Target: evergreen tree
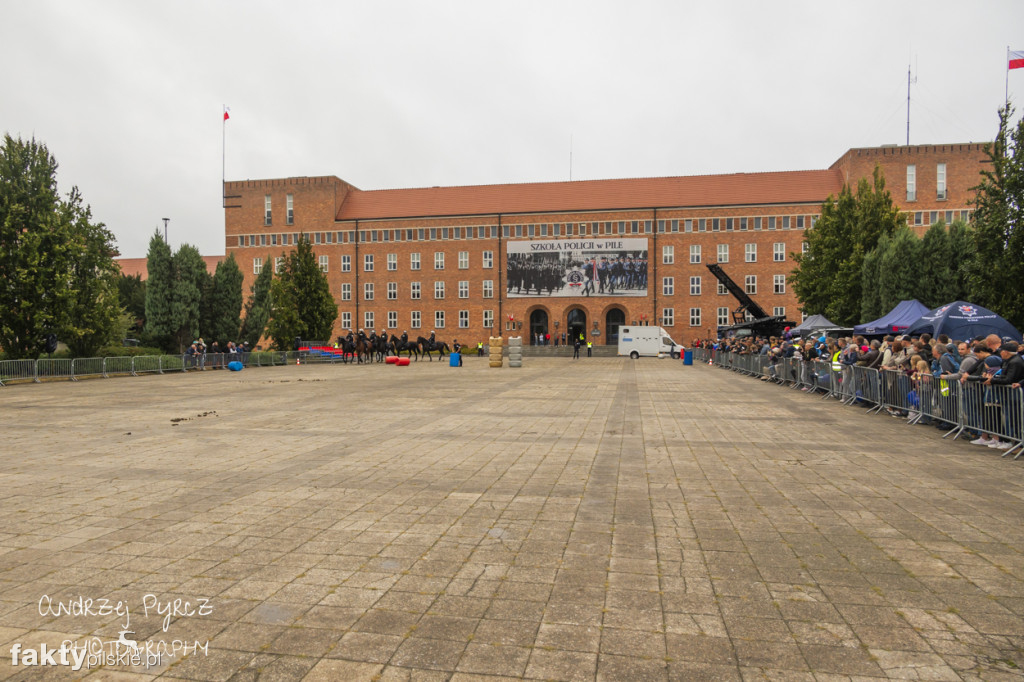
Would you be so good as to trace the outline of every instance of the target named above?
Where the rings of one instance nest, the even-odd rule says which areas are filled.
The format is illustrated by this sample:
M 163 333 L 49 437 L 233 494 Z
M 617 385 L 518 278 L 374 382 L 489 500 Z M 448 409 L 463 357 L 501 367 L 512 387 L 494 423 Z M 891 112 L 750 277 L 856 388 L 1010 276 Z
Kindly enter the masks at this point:
M 953 287 L 953 263 L 949 239 L 944 221 L 940 219 L 928 229 L 921 240 L 919 251 L 923 266 L 921 276 L 918 300 L 931 309 L 956 300 L 948 298 Z
M 217 340 L 224 349 L 227 342 L 235 340 L 239 332 L 242 303 L 242 286 L 243 276 L 233 253 L 218 263 L 213 280 L 213 292 L 211 304 L 211 325 L 208 330 L 211 340 Z
M 946 294 L 946 302 L 959 300 L 972 301 L 972 296 L 970 285 L 970 267 L 975 258 L 974 230 L 962 220 L 957 218 L 949 227 L 948 237 L 952 262 L 950 287 Z
M 973 215 L 975 255 L 970 268 L 970 284 L 973 302 L 997 312 L 1018 328 L 1024 328 L 1024 289 L 1019 284 L 1024 281 L 1024 119 L 1011 131 L 1008 123 L 1013 113 L 1012 108 L 1001 108 L 999 112 L 999 134 L 994 142 L 985 146 L 985 152 L 990 164 L 981 172 L 982 180 L 974 189 L 976 193 L 974 202 L 976 209 Z
M 269 254 L 264 261 L 267 265 L 262 268 L 254 283 L 250 288 L 250 293 L 245 306 L 244 315 L 239 332 L 239 340 L 249 343 L 252 348 L 256 346 L 265 333 L 270 316 L 271 306 L 271 287 L 273 275 L 272 260 Z
M 330 339 L 334 322 L 338 314 L 337 306 L 331 294 L 326 276 L 320 269 L 308 238 L 302 234 L 295 250 L 286 257 L 281 273 L 273 279 L 272 288 L 273 307 L 268 332 L 273 339 L 275 347 L 280 350 L 291 350 L 296 338 L 311 341 L 326 341 Z
M 92 357 L 105 345 L 120 341 L 125 331 L 117 285 L 119 268 L 115 261 L 114 237 L 103 225 L 92 221 L 89 207 L 83 205 L 76 187 L 71 193 L 65 207 L 68 217 L 74 226 L 76 257 L 70 274 L 69 287 L 71 294 L 59 334 L 75 357 Z
M 5 135 L 0 155 L 0 312 L 0 346 L 10 358 L 35 358 L 41 353 L 47 334 L 58 334 L 60 325 L 66 322 L 74 292 L 68 284 L 79 247 L 75 237 L 72 216 L 58 194 L 56 178 L 57 162 L 44 145 L 33 140 L 27 142 Z
M 889 235 L 883 235 L 874 249 L 866 254 L 862 266 L 862 286 L 861 321 L 868 321 L 877 319 L 887 312 L 882 303 L 882 292 L 878 285 L 880 280 L 880 268 L 882 255 L 889 247 Z
M 208 276 L 205 262 L 196 247 L 184 243 L 173 256 L 173 263 L 176 276 L 171 298 L 173 320 L 175 324 L 173 335 L 179 352 L 183 352 L 188 345 L 199 336 L 200 309 L 202 292 Z
M 855 194 L 845 184 L 838 198 L 829 197 L 823 205 L 821 215 L 815 225 L 806 232 L 807 254 L 793 254 L 797 263 L 790 280 L 806 314 L 822 313 L 838 325 L 851 326 L 861 320 L 864 258 L 877 244 L 882 235 L 891 234 L 906 221 L 887 192 L 880 167 L 875 166 L 872 182 L 861 178 Z
M 176 277 L 172 252 L 160 233 L 156 231 L 150 241 L 147 257 L 147 278 L 145 294 L 145 330 L 158 345 L 166 350 L 171 351 L 175 348 L 174 336 L 178 328 L 177 320 L 174 313 L 173 299 Z
M 145 307 L 146 283 L 139 274 L 130 276 L 122 273 L 117 280 L 117 285 L 120 302 L 132 320 L 132 324 L 129 334 L 136 338 L 142 336 L 145 320 Z
M 923 266 L 920 251 L 921 242 L 910 227 L 903 225 L 897 229 L 885 243 L 885 249 L 880 254 L 877 286 L 879 293 L 879 317 L 895 307 L 900 301 L 918 298 Z

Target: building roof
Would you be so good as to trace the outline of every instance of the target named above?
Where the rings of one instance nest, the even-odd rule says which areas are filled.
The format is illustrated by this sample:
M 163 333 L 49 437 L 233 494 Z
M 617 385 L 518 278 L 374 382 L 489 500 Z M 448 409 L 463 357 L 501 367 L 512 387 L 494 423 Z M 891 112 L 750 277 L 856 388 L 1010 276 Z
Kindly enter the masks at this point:
M 362 191 L 353 189 L 348 193 L 337 214 L 337 220 L 363 220 L 436 216 L 481 215 L 655 208 L 810 203 L 820 203 L 829 195 L 837 195 L 842 187 L 842 175 L 837 169 L 672 177 L 599 180 Z
M 140 275 L 142 280 L 148 279 L 147 262 L 147 258 L 116 258 L 115 261 L 119 264 L 122 274 L 129 276 Z M 206 265 L 207 271 L 212 275 L 214 274 L 218 263 L 226 257 L 222 255 L 220 256 L 202 256 Z

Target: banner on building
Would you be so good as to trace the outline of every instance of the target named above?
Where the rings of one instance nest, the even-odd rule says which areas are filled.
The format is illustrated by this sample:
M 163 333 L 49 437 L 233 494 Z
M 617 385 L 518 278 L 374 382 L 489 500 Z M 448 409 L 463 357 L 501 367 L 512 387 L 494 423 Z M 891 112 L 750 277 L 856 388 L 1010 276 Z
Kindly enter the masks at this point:
M 620 296 L 647 297 L 648 277 L 648 240 L 644 238 L 622 238 L 608 237 L 553 240 L 507 241 L 507 297 L 561 297 Z

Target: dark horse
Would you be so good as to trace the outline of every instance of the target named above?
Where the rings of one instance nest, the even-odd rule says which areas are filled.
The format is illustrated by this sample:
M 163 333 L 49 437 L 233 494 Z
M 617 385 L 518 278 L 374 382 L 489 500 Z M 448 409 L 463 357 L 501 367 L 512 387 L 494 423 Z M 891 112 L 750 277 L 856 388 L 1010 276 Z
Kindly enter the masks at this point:
M 415 354 L 415 357 L 418 362 L 420 355 L 419 347 L 416 342 L 406 341 L 404 342 L 399 338 L 392 334 L 390 340 L 391 345 L 394 349 L 396 355 L 400 356 L 403 351 L 407 351 L 410 358 Z
M 351 338 L 347 337 L 338 337 L 339 344 L 343 350 L 345 357 L 350 359 L 354 359 L 361 364 L 365 355 L 368 362 L 373 362 L 374 347 L 368 338 L 357 335 Z
M 376 362 L 383 362 L 390 345 L 388 341 L 387 334 L 383 333 L 378 337 L 375 333 L 371 333 L 369 340 L 374 353 Z
M 421 352 L 427 356 L 432 362 L 432 357 L 431 353 L 436 350 L 439 354 L 439 359 L 443 359 L 445 353 L 451 353 L 449 347 L 445 342 L 436 340 L 432 342 L 430 340 L 423 337 L 418 337 L 417 342 L 420 348 Z

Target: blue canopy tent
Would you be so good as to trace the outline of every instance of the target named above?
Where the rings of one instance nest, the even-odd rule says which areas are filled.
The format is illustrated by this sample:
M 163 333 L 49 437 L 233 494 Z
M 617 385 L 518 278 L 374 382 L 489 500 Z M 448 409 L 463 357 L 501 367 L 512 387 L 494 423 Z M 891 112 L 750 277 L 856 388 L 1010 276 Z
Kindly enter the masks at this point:
M 790 330 L 793 335 L 798 335 L 802 336 L 811 335 L 819 331 L 833 329 L 837 328 L 835 324 L 827 319 L 824 315 L 817 314 L 809 317 L 799 325 Z
M 854 326 L 854 334 L 873 335 L 897 334 L 902 333 L 912 324 L 929 312 L 928 308 L 915 299 L 902 301 L 898 304 L 887 314 L 876 320 Z
M 908 327 L 907 333 L 911 335 L 930 334 L 935 337 L 943 333 L 955 340 L 967 340 L 995 333 L 1002 338 L 1017 341 L 1021 340 L 1021 334 L 1015 327 L 999 315 L 977 305 L 962 301 L 957 301 L 926 313 Z

